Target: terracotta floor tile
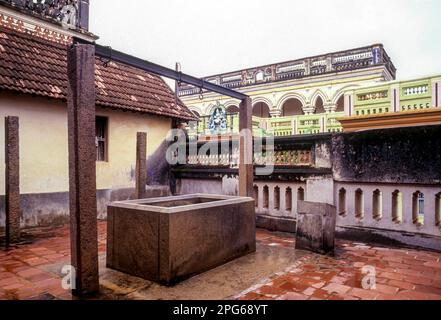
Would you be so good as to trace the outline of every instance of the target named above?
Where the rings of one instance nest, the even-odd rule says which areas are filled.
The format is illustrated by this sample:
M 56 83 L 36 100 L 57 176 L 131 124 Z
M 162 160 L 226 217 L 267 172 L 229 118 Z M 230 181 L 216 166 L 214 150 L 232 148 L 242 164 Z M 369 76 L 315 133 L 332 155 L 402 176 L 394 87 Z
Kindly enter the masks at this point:
M 286 266 L 286 273 L 274 274 L 266 285 L 254 290 L 239 298 L 243 300 L 260 300 L 277 299 L 298 300 L 317 299 L 346 300 L 361 299 L 372 300 L 376 299 L 381 300 L 408 299 L 421 300 L 430 299 L 441 300 L 441 253 L 393 247 L 385 247 L 336 239 L 337 247 L 333 256 L 324 256 L 308 253 L 295 264 L 291 266 Z M 74 299 L 69 292 L 61 288 L 61 278 L 47 271 L 47 266 L 64 263 L 70 259 L 69 227 L 54 230 L 44 229 L 38 231 L 34 243 L 18 246 L 8 251 L 0 250 L 0 299 L 61 299 L 70 300 Z M 261 245 L 294 248 L 295 240 L 293 236 L 258 229 L 255 236 Z M 375 266 L 377 290 L 362 290 L 362 282 L 365 275 L 361 272 L 364 266 Z M 99 252 L 104 253 L 106 249 L 106 223 L 101 221 L 98 225 Z
M 372 290 L 368 290 L 356 288 L 353 288 L 347 293 L 353 296 L 357 297 L 364 300 L 375 300 L 375 299 L 379 294 L 379 293 Z
M 330 283 L 321 289 L 329 292 L 330 293 L 335 293 L 342 294 L 347 293 L 350 289 L 351 291 L 351 287 L 344 285 L 336 283 Z
M 391 280 L 387 283 L 390 285 L 394 287 L 396 287 L 400 289 L 401 290 L 412 290 L 415 286 L 416 285 L 409 282 L 402 281 L 396 280 Z

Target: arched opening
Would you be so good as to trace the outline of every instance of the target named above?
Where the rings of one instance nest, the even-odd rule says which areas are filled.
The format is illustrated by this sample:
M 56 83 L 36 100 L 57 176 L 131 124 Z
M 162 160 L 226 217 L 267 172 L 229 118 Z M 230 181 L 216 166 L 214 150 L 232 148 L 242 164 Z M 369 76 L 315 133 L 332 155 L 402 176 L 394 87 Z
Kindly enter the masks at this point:
M 325 109 L 324 108 L 324 103 L 321 97 L 320 96 L 316 99 L 315 106 L 315 114 L 321 114 L 326 113 Z
M 346 190 L 343 188 L 339 190 L 338 208 L 340 217 L 341 216 L 345 216 L 347 215 L 346 198 Z
M 398 224 L 402 222 L 402 193 L 398 190 L 397 190 L 393 192 L 392 197 L 392 218 L 393 222 Z
M 268 105 L 266 103 L 262 102 L 259 102 L 255 104 L 253 108 L 253 116 L 261 118 L 270 118 L 270 109 Z
M 297 196 L 298 201 L 304 201 L 305 199 L 305 192 L 303 188 L 301 187 L 298 189 Z
M 286 211 L 292 211 L 292 190 L 289 186 L 286 190 L 285 195 L 285 207 Z
M 280 189 L 277 185 L 274 189 L 274 209 L 276 210 L 280 210 Z
M 254 185 L 253 191 L 255 203 L 255 206 L 257 209 L 258 205 L 258 199 L 259 201 L 258 193 L 258 186 L 256 185 Z
M 419 191 L 418 191 L 413 194 L 412 199 L 412 213 L 413 223 L 420 226 L 424 224 L 424 207 L 425 203 L 424 194 Z
M 196 117 L 200 118 L 201 116 L 199 112 L 192 110 L 191 111 Z
M 263 193 L 263 207 L 264 209 L 268 209 L 269 207 L 269 188 L 268 186 L 264 186 Z
M 373 192 L 373 201 L 372 205 L 373 215 L 373 219 L 377 220 L 381 220 L 382 218 L 383 213 L 382 210 L 382 192 L 378 189 Z
M 435 220 L 436 226 L 441 227 L 441 193 L 438 193 L 435 197 Z
M 336 107 L 336 112 L 344 112 L 344 95 L 343 95 L 337 100 Z
M 361 189 L 357 189 L 355 193 L 355 217 L 359 219 L 363 219 L 364 217 L 364 197 L 363 192 Z
M 282 109 L 282 113 L 283 117 L 299 115 L 303 115 L 304 114 L 303 110 L 303 106 L 300 100 L 299 100 L 295 98 L 291 98 L 284 103 Z
M 227 114 L 238 114 L 239 112 L 240 111 L 238 106 L 232 105 L 233 106 L 229 106 L 226 110 Z

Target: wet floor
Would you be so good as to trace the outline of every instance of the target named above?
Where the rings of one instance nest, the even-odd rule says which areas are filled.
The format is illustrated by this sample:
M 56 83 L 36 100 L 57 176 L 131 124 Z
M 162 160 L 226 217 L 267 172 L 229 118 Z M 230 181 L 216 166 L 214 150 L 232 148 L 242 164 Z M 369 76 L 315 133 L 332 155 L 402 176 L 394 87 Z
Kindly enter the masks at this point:
M 219 267 L 184 281 L 173 287 L 167 287 L 148 281 L 105 268 L 105 256 L 100 257 L 100 281 L 102 288 L 102 298 L 144 300 L 160 300 L 164 299 L 173 300 L 211 300 L 230 299 L 257 284 L 265 282 L 271 276 L 278 272 L 282 272 L 286 267 L 294 264 L 304 254 L 291 248 L 258 244 L 256 253 L 245 256 Z

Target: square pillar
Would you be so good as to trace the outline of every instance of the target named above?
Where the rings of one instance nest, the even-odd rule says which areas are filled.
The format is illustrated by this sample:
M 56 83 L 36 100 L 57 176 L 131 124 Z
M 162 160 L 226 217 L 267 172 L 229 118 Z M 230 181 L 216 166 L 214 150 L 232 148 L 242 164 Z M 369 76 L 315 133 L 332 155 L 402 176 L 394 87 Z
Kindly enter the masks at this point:
M 400 100 L 400 87 L 399 85 L 395 85 L 391 87 L 390 91 L 391 97 L 391 101 L 390 112 L 399 112 L 401 111 Z
M 16 243 L 20 241 L 20 198 L 19 175 L 19 117 L 5 117 L 5 180 L 6 184 L 5 189 L 6 192 L 5 197 L 6 225 L 6 246 Z
M 351 92 L 352 93 L 345 94 L 344 97 L 344 105 L 345 115 L 348 116 L 353 116 L 355 115 L 355 111 L 354 110 L 355 104 L 354 97 L 355 95 Z
M 436 81 L 432 81 L 432 106 L 435 107 L 440 107 L 441 105 L 441 80 L 434 80 Z
M 239 137 L 240 158 L 239 167 L 239 195 L 245 197 L 253 197 L 253 184 L 254 178 L 253 155 L 253 146 L 252 123 L 252 105 L 251 98 L 246 98 L 240 102 L 239 123 L 239 128 L 240 132 Z
M 97 221 L 96 179 L 96 162 L 95 129 L 96 125 L 95 106 L 95 78 L 94 74 L 95 66 L 95 49 L 93 45 L 79 44 L 73 44 L 68 50 L 67 60 L 68 72 L 68 127 L 69 149 L 69 185 L 71 237 L 71 260 L 76 272 L 75 286 L 73 290 L 73 295 L 84 295 L 99 291 L 98 256 Z
M 147 133 L 143 132 L 138 132 L 137 135 L 136 161 L 136 199 L 144 199 L 146 195 L 147 175 Z

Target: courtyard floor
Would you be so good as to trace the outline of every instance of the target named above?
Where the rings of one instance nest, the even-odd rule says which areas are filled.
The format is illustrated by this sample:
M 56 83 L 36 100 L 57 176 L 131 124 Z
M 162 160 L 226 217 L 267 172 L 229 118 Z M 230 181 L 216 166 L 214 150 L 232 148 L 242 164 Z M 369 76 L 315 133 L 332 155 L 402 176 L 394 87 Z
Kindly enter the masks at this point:
M 392 247 L 338 240 L 334 256 L 322 256 L 294 249 L 295 241 L 293 235 L 257 230 L 258 245 L 256 253 L 242 258 L 188 280 L 174 287 L 163 287 L 153 283 L 105 268 L 106 222 L 99 222 L 100 279 L 101 291 L 94 299 L 234 299 L 247 300 L 264 299 L 303 300 L 325 299 L 330 300 L 390 300 L 395 299 L 428 300 L 441 300 L 441 253 L 412 249 Z M 30 231 L 32 242 L 22 244 L 8 251 L 0 249 L 0 299 L 75 299 L 61 285 L 62 267 L 69 264 L 69 227 L 63 227 L 56 229 L 37 229 Z M 362 272 L 367 265 L 375 269 L 376 288 L 370 290 L 362 289 L 366 275 Z

